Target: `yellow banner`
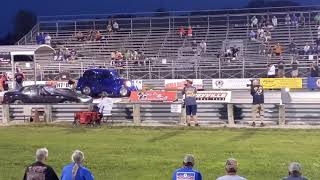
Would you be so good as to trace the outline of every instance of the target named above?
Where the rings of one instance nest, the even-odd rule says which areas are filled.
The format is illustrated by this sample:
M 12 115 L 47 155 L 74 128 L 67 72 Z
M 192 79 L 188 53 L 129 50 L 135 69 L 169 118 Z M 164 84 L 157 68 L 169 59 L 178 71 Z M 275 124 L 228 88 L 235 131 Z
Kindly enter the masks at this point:
M 273 89 L 290 88 L 302 88 L 302 78 L 261 78 L 260 80 L 260 84 L 266 89 Z

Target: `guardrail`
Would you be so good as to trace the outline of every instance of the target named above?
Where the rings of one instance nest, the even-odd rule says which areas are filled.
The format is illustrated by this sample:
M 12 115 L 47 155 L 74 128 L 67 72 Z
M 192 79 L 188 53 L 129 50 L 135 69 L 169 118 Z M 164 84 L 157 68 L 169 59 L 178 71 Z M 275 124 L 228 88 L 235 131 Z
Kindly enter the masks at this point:
M 113 106 L 111 121 L 114 123 L 126 123 L 138 125 L 151 123 L 167 125 L 171 124 L 177 125 L 185 122 L 186 115 L 183 107 L 181 113 L 171 113 L 171 104 L 183 105 L 179 102 L 174 103 L 117 103 Z M 84 111 L 88 111 L 92 105 L 80 104 L 57 104 L 51 105 L 45 104 L 47 105 L 4 105 L 0 106 L 0 119 L 2 123 L 18 122 L 22 122 L 26 120 L 27 116 L 25 113 L 25 109 L 37 108 L 39 110 L 44 112 L 40 118 L 49 123 L 54 122 L 73 122 L 74 112 Z M 313 125 L 320 124 L 320 112 L 317 110 L 320 108 L 320 104 L 313 104 L 289 104 L 285 105 L 275 104 L 265 104 L 264 121 L 268 124 L 277 125 L 275 124 L 284 125 L 286 124 L 291 125 L 304 124 Z M 251 104 L 226 104 L 200 103 L 198 106 L 198 118 L 201 125 L 223 124 L 228 125 L 243 124 L 247 124 L 251 122 Z

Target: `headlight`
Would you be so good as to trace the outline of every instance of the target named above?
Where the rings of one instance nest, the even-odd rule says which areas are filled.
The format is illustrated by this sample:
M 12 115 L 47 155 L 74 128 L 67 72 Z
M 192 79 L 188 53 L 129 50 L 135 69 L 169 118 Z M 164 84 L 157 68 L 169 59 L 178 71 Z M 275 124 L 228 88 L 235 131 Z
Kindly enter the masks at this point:
M 126 81 L 125 84 L 127 87 L 131 87 L 132 85 L 133 84 L 129 81 Z

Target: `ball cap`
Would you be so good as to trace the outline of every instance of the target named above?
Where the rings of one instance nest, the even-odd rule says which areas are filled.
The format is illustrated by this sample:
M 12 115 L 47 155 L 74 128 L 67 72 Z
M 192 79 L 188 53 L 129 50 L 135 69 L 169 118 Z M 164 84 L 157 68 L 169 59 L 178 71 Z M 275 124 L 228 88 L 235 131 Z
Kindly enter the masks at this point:
M 230 158 L 226 161 L 226 169 L 229 169 L 227 170 L 232 169 L 237 170 L 238 166 L 238 163 L 236 159 Z
M 289 172 L 295 172 L 293 171 L 300 172 L 302 171 L 302 166 L 298 163 L 296 162 L 292 162 L 292 164 L 291 162 L 288 168 Z
M 190 154 L 186 154 L 183 161 L 185 164 L 190 163 L 194 164 L 194 156 Z
M 193 81 L 189 79 L 187 79 L 186 82 L 192 84 L 193 84 Z

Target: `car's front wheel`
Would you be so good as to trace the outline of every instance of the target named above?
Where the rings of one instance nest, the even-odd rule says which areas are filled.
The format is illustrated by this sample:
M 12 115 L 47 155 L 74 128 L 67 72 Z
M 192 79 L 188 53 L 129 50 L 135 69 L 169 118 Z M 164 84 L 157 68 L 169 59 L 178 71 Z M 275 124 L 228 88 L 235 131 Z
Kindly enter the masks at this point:
M 82 89 L 82 93 L 86 95 L 90 95 L 91 93 L 91 88 L 87 86 L 86 86 Z
M 124 87 L 121 87 L 120 91 L 120 95 L 123 97 L 127 96 L 129 91 L 128 90 L 127 88 L 123 86 Z

